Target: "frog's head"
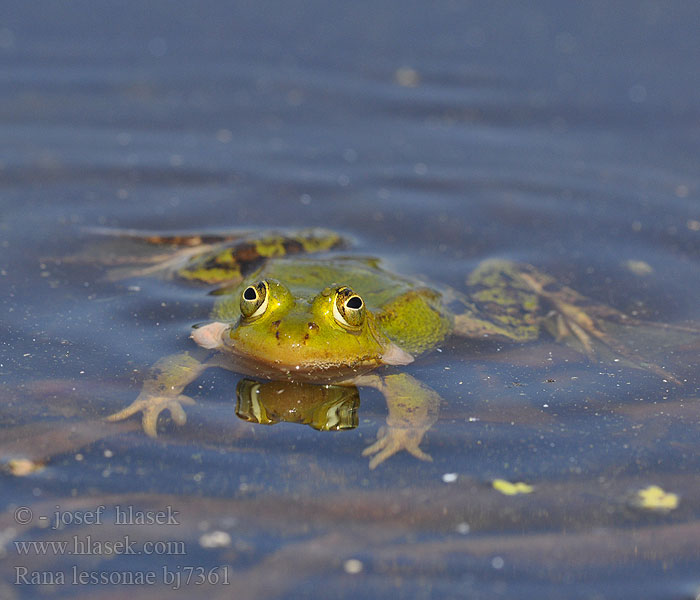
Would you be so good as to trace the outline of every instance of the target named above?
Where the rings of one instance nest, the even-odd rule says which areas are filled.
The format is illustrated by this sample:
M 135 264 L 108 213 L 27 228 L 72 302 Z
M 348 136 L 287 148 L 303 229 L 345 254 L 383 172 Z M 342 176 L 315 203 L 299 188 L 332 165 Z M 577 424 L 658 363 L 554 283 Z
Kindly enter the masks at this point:
M 275 279 L 266 279 L 244 286 L 240 294 L 240 317 L 232 322 L 215 322 L 194 330 L 192 337 L 201 347 L 229 351 L 245 371 L 267 374 L 272 377 L 282 374 L 291 378 L 336 379 L 362 373 L 382 364 L 403 365 L 412 362 L 412 357 L 378 332 L 374 316 L 367 308 L 361 296 L 344 284 L 327 287 L 317 294 L 293 293 L 284 285 Z

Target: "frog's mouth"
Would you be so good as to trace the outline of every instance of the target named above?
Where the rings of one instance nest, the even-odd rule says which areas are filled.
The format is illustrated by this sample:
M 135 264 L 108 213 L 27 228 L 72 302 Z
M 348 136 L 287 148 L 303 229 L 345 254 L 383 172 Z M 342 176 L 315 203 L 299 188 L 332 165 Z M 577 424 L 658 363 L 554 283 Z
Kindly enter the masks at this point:
M 239 351 L 228 335 L 230 324 L 214 322 L 194 329 L 191 338 L 204 349 L 224 351 L 232 357 L 232 365 L 243 373 L 263 378 L 335 382 L 361 375 L 381 365 L 405 365 L 414 361 L 413 357 L 392 342 L 384 344 L 382 353 L 374 356 L 359 357 L 351 362 L 339 362 L 326 359 L 316 359 L 308 362 L 291 360 L 275 360 L 260 356 L 250 356 Z

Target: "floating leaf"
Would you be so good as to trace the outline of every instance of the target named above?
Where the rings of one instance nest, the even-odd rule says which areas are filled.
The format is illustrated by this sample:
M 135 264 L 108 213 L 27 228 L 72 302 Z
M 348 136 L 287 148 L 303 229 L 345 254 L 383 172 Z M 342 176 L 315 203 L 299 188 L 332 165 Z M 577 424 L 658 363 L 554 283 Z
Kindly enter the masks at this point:
M 660 511 L 669 511 L 677 508 L 679 499 L 677 494 L 667 492 L 659 486 L 653 485 L 637 492 L 637 504 L 642 508 Z
M 527 494 L 532 492 L 534 488 L 526 483 L 520 482 L 512 483 L 503 479 L 496 479 L 492 481 L 493 488 L 505 495 Z

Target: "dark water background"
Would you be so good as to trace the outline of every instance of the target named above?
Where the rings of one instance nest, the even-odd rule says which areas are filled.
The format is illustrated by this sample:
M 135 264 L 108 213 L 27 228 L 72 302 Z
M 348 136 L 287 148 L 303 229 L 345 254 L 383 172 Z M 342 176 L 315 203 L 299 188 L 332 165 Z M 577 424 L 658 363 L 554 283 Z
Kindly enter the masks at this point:
M 55 260 L 109 241 L 86 231 L 89 226 L 195 232 L 239 228 L 327 226 L 353 237 L 360 253 L 380 256 L 401 272 L 423 274 L 460 288 L 467 273 L 486 257 L 501 256 L 532 263 L 590 297 L 656 322 L 698 323 L 700 282 L 700 6 L 695 2 L 266 2 L 7 2 L 0 9 L 0 373 L 2 475 L 0 529 L 2 598 L 212 597 L 225 598 L 695 598 L 700 592 L 698 338 L 670 333 L 639 341 L 685 383 L 673 386 L 653 374 L 606 361 L 594 364 L 548 338 L 527 347 L 450 342 L 408 369 L 444 396 L 440 419 L 422 442 L 435 461 L 427 464 L 401 453 L 371 473 L 360 454 L 386 416 L 381 396 L 363 389 L 359 429 L 334 435 L 287 423 L 268 428 L 244 424 L 233 415 L 235 374 L 209 371 L 188 390 L 197 400 L 184 427 L 163 424 L 157 441 L 145 437 L 137 421 L 105 425 L 99 419 L 133 400 L 147 366 L 163 355 L 189 348 L 189 326 L 206 318 L 210 300 L 197 288 L 155 279 L 108 282 L 103 266 Z M 182 541 L 186 553 L 69 556 L 56 550 L 22 555 L 12 540 L 67 540 L 88 535 L 104 540 Z M 178 525 L 116 526 L 113 517 L 116 504 L 143 510 L 178 510 Z M 155 585 L 72 585 L 72 569 L 99 575 L 154 571 Z M 635 493 L 653 483 L 679 495 L 679 506 L 666 513 L 635 508 Z M 39 518 L 60 511 L 68 518 L 106 505 L 102 524 L 44 528 Z M 18 579 L 17 567 L 44 574 L 66 572 L 66 584 L 28 586 Z M 494 477 L 535 485 L 533 494 L 506 497 L 491 488 Z M 19 457 L 46 464 L 27 476 L 11 475 L 8 462 Z M 164 570 L 182 575 L 181 586 L 163 584 Z M 16 517 L 18 506 L 34 511 L 29 524 Z M 628 261 L 643 261 L 643 274 L 630 269 Z

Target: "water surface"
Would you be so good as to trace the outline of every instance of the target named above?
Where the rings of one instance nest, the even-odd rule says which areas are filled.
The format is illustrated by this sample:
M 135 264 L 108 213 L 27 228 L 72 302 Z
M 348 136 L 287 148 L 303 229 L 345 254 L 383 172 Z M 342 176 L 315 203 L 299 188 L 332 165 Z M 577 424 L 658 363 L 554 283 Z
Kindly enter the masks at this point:
M 332 589 L 335 596 L 390 598 L 694 598 L 700 592 L 700 486 L 698 482 L 698 338 L 688 334 L 620 331 L 683 381 L 681 386 L 609 359 L 592 362 L 548 337 L 527 346 L 450 340 L 407 369 L 445 398 L 438 421 L 422 442 L 432 464 L 400 453 L 372 472 L 361 454 L 387 416 L 381 395 L 363 388 L 357 430 L 324 434 L 299 425 L 254 426 L 235 417 L 236 373 L 209 370 L 187 390 L 196 401 L 183 428 L 163 420 L 157 441 L 144 436 L 137 419 L 110 425 L 100 419 L 134 400 L 148 367 L 162 356 L 190 348 L 189 326 L 206 319 L 212 301 L 200 288 L 155 278 L 108 281 L 106 265 L 58 259 L 103 248 L 114 241 L 90 232 L 92 227 L 195 232 L 317 226 L 335 229 L 355 240 L 354 252 L 381 257 L 395 270 L 463 288 L 465 277 L 481 260 L 497 256 L 532 263 L 588 297 L 648 320 L 686 325 L 700 322 L 699 84 L 697 23 L 700 11 L 694 3 L 538 3 L 527 8 L 508 3 L 274 3 L 78 2 L 8 2 L 0 21 L 0 218 L 2 457 L 7 468 L 1 489 L 2 598 L 190 597 L 315 598 Z M 56 548 L 23 552 L 13 541 L 69 541 L 88 537 L 104 541 L 165 542 L 181 542 L 153 554 L 69 554 Z M 157 512 L 178 511 L 177 524 L 117 525 L 114 506 Z M 678 507 L 664 512 L 636 508 L 635 495 L 652 484 L 678 495 Z M 533 485 L 531 493 L 507 497 L 491 487 L 494 478 Z M 11 475 L 8 462 L 21 457 L 45 465 L 26 476 Z M 153 585 L 129 586 L 125 577 L 153 572 Z M 73 522 L 103 506 L 100 525 Z M 45 576 L 44 586 L 24 583 L 22 569 Z M 58 512 L 68 524 L 58 530 L 42 527 Z

